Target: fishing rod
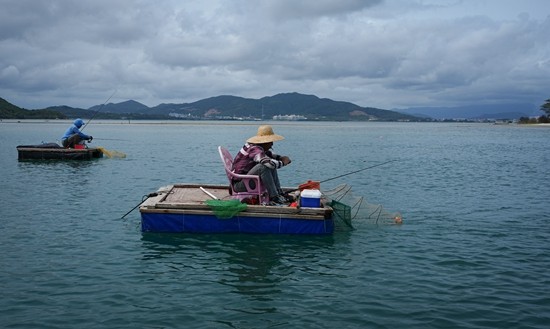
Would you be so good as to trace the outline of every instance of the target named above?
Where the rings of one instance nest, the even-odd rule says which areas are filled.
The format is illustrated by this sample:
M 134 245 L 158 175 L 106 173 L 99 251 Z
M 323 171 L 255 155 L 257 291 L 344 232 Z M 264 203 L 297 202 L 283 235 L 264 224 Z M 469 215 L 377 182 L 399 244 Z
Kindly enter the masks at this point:
M 112 95 L 108 98 L 92 116 L 84 126 L 80 130 L 80 131 L 84 130 L 84 129 L 93 119 L 101 110 L 108 101 L 114 96 L 117 91 L 118 90 L 115 90 Z
M 121 219 L 123 219 L 134 210 L 146 201 L 148 198 L 158 196 L 158 193 L 154 192 L 144 196 L 142 199 L 142 201 L 133 208 L 120 218 Z
M 343 177 L 363 171 L 377 167 L 389 163 L 399 160 L 395 159 L 391 160 L 381 163 L 357 170 L 343 174 L 323 180 L 318 182 L 309 181 L 300 185 L 297 189 L 295 189 L 285 192 L 287 193 L 291 193 L 300 190 L 310 188 L 314 188 L 318 189 L 318 185 L 321 183 L 327 182 L 335 179 Z M 309 186 L 313 186 L 314 182 L 317 187 L 307 187 Z
M 399 160 L 395 159 L 393 160 L 391 160 L 378 164 L 364 168 L 354 171 L 337 176 L 320 181 L 319 183 L 323 183 L 326 182 L 339 178 L 353 174 L 366 170 L 371 169 L 376 167 L 381 166 L 385 164 L 397 161 Z

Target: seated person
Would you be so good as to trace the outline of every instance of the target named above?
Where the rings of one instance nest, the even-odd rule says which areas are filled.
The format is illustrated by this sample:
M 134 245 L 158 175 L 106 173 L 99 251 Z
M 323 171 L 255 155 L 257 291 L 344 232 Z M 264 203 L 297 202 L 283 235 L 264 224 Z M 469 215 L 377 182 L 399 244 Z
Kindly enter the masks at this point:
M 233 171 L 238 174 L 242 174 L 259 175 L 262 183 L 266 188 L 268 192 L 271 204 L 282 204 L 289 201 L 283 195 L 277 172 L 278 169 L 291 163 L 289 156 L 281 156 L 273 153 L 271 150 L 273 142 L 282 140 L 285 138 L 274 133 L 271 125 L 263 125 L 258 128 L 257 135 L 248 139 L 236 156 L 233 163 Z M 240 192 L 246 191 L 243 181 L 234 181 L 233 184 L 235 191 Z
M 73 124 L 67 130 L 63 136 L 61 140 L 63 147 L 68 148 L 74 148 L 76 144 L 80 144 L 82 142 L 86 140 L 90 141 L 94 138 L 83 133 L 79 130 L 84 124 L 83 120 L 79 118 L 75 120 Z

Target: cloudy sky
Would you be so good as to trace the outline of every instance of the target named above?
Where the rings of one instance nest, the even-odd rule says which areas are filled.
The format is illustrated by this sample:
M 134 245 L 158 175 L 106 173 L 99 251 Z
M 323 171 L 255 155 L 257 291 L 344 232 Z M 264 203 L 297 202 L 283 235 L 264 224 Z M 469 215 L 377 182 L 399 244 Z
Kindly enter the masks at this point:
M 142 0 L 78 0 L 70 1 L 0 0 L 0 96 L 13 104 L 30 109 L 61 105 L 86 108 L 104 102 L 114 93 L 111 103 L 132 99 L 149 106 L 165 103 L 184 103 L 220 95 L 230 95 L 258 98 L 284 92 L 297 92 L 386 109 L 426 106 L 459 106 L 473 104 L 521 102 L 538 106 L 550 97 L 550 1 L 544 0 L 258 0 Z

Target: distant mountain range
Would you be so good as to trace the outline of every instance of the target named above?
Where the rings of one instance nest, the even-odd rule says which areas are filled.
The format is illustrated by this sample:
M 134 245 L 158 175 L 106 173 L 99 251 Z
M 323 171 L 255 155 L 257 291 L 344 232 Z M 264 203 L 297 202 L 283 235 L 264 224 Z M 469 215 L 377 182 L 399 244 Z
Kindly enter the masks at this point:
M 479 120 L 494 119 L 498 120 L 507 119 L 518 119 L 521 117 L 537 117 L 543 114 L 535 104 L 519 103 L 508 103 L 506 104 L 480 105 L 475 105 L 456 107 L 421 107 L 402 109 L 392 109 L 394 111 L 415 116 L 439 120 L 450 119 L 460 119 Z
M 402 113 L 370 107 L 362 107 L 352 103 L 296 93 L 283 93 L 272 96 L 254 99 L 225 95 L 208 98 L 191 103 L 173 104 L 161 104 L 153 107 L 149 107 L 133 100 L 94 106 L 88 109 L 73 108 L 66 106 L 53 106 L 39 111 L 48 111 L 50 118 L 73 118 L 80 117 L 84 118 L 123 119 L 162 119 L 211 120 L 270 120 L 275 116 L 292 119 L 334 121 L 424 121 L 426 119 Z M 4 100 L 0 104 L 0 118 L 23 118 L 30 114 L 27 110 L 21 109 L 18 117 L 14 116 L 13 107 L 18 108 Z M 11 112 L 4 111 L 5 107 L 13 108 Z M 29 112 L 35 112 L 40 110 L 32 110 Z
M 192 120 L 269 120 L 276 116 L 280 119 L 297 120 L 350 121 L 426 121 L 452 119 L 483 120 L 488 119 L 515 119 L 540 115 L 538 108 L 532 104 L 507 104 L 454 107 L 421 107 L 402 109 L 385 110 L 371 107 L 362 107 L 352 103 L 322 98 L 316 96 L 297 93 L 282 93 L 277 95 L 254 99 L 225 95 L 208 98 L 194 102 L 177 104 L 173 103 L 149 107 L 134 100 L 98 105 L 85 109 L 66 106 L 52 106 L 44 109 L 34 110 L 26 110 L 18 107 L 0 98 L 0 119 L 61 119 L 82 117 L 86 118 L 107 119 Z
M 318 98 L 317 96 L 294 93 L 283 93 L 272 96 L 254 99 L 225 95 L 208 98 L 191 103 L 165 103 L 152 107 L 148 107 L 138 102 L 132 100 L 115 104 L 106 104 L 100 112 L 115 113 L 126 115 L 143 115 L 184 119 L 271 119 L 275 116 L 296 116 L 308 120 L 364 121 L 368 120 L 391 121 L 405 120 L 416 121 L 424 119 L 407 114 L 369 107 L 361 107 L 351 103 Z M 96 112 L 102 107 L 98 105 L 88 109 Z

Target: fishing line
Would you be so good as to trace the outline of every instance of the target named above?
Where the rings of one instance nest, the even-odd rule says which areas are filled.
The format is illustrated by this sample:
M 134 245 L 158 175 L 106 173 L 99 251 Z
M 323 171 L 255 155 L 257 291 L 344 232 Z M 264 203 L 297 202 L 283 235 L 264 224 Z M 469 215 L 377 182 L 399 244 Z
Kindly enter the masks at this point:
M 101 138 L 94 138 L 94 140 L 100 140 L 115 141 L 128 141 L 130 140 L 124 139 L 117 139 Z
M 108 101 L 114 96 L 117 91 L 118 90 L 115 90 L 112 95 L 108 98 L 92 116 L 84 126 L 80 130 L 80 131 L 84 130 L 84 129 L 93 119 L 101 110 Z

